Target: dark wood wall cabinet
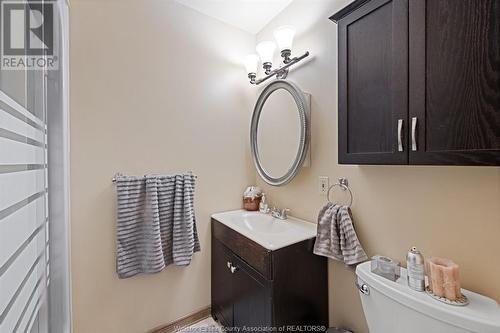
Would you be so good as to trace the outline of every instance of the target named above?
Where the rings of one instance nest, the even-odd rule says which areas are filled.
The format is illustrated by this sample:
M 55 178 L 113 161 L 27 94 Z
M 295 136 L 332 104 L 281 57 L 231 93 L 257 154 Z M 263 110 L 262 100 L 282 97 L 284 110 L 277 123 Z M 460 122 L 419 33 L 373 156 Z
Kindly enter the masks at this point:
M 331 20 L 338 24 L 338 66 L 339 104 L 338 108 L 339 164 L 460 165 L 500 165 L 500 0 L 357 0 L 332 16 Z
M 212 251 L 211 290 L 212 314 L 224 327 L 236 327 L 247 330 L 272 331 L 273 329 L 285 331 L 306 331 L 328 327 L 328 301 L 327 260 L 312 253 L 314 238 L 272 251 L 268 250 L 212 218 Z

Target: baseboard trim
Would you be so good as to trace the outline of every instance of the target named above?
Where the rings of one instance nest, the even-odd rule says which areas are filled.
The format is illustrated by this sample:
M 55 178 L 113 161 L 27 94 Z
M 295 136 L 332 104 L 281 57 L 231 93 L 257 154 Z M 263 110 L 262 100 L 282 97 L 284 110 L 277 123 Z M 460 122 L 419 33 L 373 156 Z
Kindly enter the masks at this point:
M 149 331 L 146 333 L 173 333 L 180 329 L 191 325 L 197 322 L 210 316 L 211 314 L 211 309 L 212 308 L 208 307 L 181 318 L 171 323 L 164 325 L 160 326 Z

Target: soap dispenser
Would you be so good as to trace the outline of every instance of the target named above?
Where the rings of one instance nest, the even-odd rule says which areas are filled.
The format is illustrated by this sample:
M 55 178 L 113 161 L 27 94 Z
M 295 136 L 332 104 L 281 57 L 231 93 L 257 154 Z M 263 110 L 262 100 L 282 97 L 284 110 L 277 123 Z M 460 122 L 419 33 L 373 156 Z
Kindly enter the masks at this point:
M 259 209 L 260 212 L 265 214 L 269 213 L 270 209 L 269 208 L 266 200 L 266 196 L 265 193 L 262 193 L 261 202 L 260 200 Z

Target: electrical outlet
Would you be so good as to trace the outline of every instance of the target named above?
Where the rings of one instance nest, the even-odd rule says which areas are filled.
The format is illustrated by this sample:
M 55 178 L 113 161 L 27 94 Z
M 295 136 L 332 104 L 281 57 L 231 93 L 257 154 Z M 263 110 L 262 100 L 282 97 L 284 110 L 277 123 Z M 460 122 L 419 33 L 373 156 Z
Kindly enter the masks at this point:
M 329 177 L 325 176 L 319 176 L 319 193 L 322 195 L 326 195 L 328 191 L 329 185 Z

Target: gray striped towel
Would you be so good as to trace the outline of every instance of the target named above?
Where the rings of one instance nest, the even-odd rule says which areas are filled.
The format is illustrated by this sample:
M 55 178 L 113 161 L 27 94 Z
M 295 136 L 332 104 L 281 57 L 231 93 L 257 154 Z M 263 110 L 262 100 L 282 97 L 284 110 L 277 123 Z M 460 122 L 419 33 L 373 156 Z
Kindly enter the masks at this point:
M 335 260 L 341 261 L 348 265 L 354 265 L 367 260 L 368 258 L 360 243 L 355 231 L 349 206 L 342 206 L 331 203 L 327 203 L 321 210 L 318 216 L 317 236 L 314 247 L 314 253 L 318 255 L 325 256 Z
M 149 175 L 142 177 L 116 176 L 117 196 L 117 252 L 116 269 L 120 278 L 127 278 L 140 273 L 154 273 L 159 272 L 172 263 L 178 266 L 184 266 L 190 263 L 194 252 L 201 251 L 196 228 L 194 206 L 195 176 L 189 173 L 169 176 L 159 176 Z

